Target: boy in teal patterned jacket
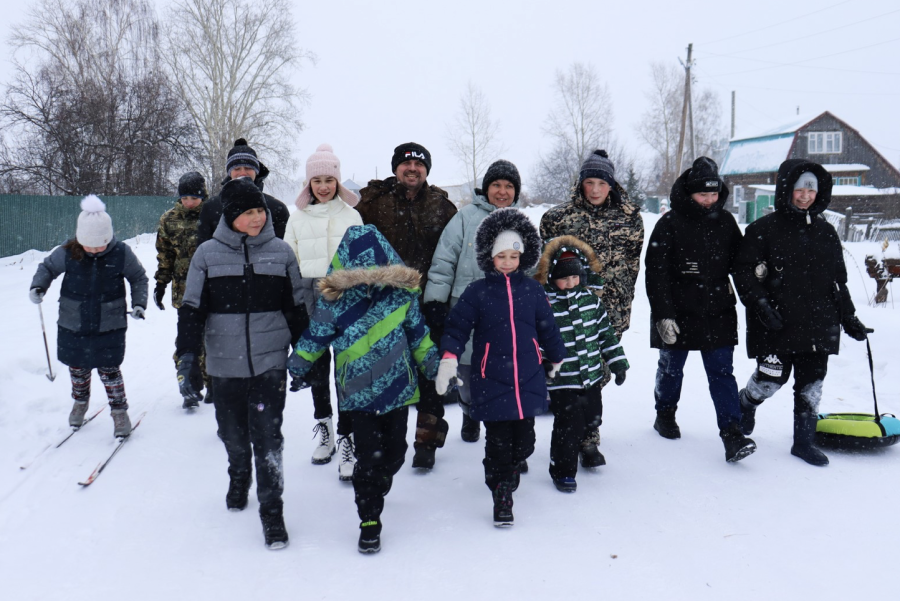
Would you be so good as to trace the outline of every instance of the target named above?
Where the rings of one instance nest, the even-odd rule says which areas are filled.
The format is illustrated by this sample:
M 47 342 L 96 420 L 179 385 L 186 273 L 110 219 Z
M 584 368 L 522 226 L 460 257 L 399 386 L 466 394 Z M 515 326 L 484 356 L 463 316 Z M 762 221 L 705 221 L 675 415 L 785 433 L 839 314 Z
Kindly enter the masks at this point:
M 310 323 L 287 363 L 293 377 L 302 378 L 330 344 L 334 349 L 339 410 L 350 413 L 357 460 L 353 475 L 353 483 L 361 526 L 358 550 L 366 554 L 380 551 L 381 514 L 393 477 L 403 464 L 407 446 L 408 407 L 419 400 L 418 380 L 415 371 L 416 365 L 428 379 L 434 379 L 438 366 L 438 353 L 420 311 L 418 299 L 421 273 L 407 266 L 374 225 L 351 226 L 343 237 L 326 276 L 318 284 L 322 294 L 316 304 Z
M 590 246 L 574 236 L 560 236 L 549 241 L 545 246 L 535 277 L 545 288 L 566 348 L 566 358 L 548 386 L 554 418 L 551 446 L 550 474 L 557 489 L 563 492 L 575 492 L 578 455 L 581 451 L 583 467 L 598 467 L 606 463 L 597 446 L 600 440 L 584 439 L 601 424 L 602 412 L 602 382 L 605 364 L 615 375 L 616 385 L 623 384 L 629 363 L 612 327 L 601 299 L 590 289 L 602 286 L 600 263 Z

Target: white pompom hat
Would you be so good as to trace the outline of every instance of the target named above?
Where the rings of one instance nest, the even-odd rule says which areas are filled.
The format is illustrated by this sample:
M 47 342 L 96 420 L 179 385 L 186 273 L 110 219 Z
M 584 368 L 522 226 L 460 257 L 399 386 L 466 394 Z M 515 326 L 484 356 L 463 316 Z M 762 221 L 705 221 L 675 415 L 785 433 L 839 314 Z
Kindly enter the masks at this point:
M 318 146 L 315 152 L 308 159 L 306 165 L 306 183 L 295 202 L 297 208 L 303 210 L 312 202 L 313 195 L 309 181 L 314 177 L 319 177 L 329 176 L 334 177 L 337 181 L 336 197 L 340 198 L 351 207 L 355 207 L 359 201 L 359 197 L 341 184 L 340 160 L 334 153 L 332 147 L 326 143 Z
M 100 198 L 94 195 L 87 195 L 81 202 L 82 211 L 77 219 L 76 238 L 77 242 L 85 247 L 104 247 L 113 239 L 113 229 L 111 219 L 106 211 L 106 207 Z

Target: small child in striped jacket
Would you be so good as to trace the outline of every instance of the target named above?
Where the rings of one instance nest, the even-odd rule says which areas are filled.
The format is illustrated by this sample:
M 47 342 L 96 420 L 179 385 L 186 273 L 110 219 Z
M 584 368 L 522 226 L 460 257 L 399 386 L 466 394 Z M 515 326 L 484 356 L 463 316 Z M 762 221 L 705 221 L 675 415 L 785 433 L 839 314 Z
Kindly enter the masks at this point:
M 558 372 L 548 385 L 554 419 L 550 456 L 550 474 L 557 489 L 563 492 L 575 492 L 578 455 L 582 453 L 582 467 L 597 467 L 605 464 L 605 459 L 594 444 L 581 446 L 587 432 L 599 426 L 602 420 L 602 382 L 606 365 L 615 375 L 616 385 L 622 385 L 629 366 L 624 351 L 610 323 L 602 301 L 595 291 L 602 287 L 599 261 L 590 246 L 573 236 L 561 236 L 549 241 L 545 246 L 535 277 L 545 288 L 566 348 L 566 358 Z

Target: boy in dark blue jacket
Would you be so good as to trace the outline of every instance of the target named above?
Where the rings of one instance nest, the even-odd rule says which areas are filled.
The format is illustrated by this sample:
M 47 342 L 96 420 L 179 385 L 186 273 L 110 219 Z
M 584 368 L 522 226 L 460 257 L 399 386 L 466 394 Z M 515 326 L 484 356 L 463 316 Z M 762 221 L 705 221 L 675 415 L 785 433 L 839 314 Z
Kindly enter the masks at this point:
M 553 365 L 552 378 L 565 357 L 565 349 L 549 303 L 542 286 L 523 273 L 536 265 L 541 253 L 541 241 L 537 231 L 525 214 L 515 209 L 497 209 L 483 220 L 476 233 L 476 258 L 486 277 L 469 285 L 448 317 L 441 346 L 444 353 L 436 381 L 438 393 L 445 393 L 456 374 L 458 361 L 473 330 L 472 377 L 461 385 L 472 386 L 470 416 L 485 423 L 485 482 L 493 494 L 495 527 L 513 525 L 512 494 L 519 484 L 518 466 L 534 452 L 534 417 L 547 411 L 547 393 L 541 348 L 545 349 Z

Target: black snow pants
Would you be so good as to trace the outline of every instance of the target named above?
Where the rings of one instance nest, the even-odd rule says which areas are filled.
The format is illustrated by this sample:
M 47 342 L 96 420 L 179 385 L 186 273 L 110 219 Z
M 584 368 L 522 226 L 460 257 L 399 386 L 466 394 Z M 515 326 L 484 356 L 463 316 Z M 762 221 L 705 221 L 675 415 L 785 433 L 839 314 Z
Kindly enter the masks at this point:
M 252 461 L 255 456 L 257 492 L 261 512 L 280 510 L 282 506 L 283 478 L 283 436 L 281 430 L 286 393 L 286 370 L 275 369 L 250 378 L 213 378 L 215 391 L 214 400 L 219 438 L 223 441 L 228 455 L 229 466 L 228 473 L 233 478 L 249 478 L 252 471 Z
M 758 405 L 775 394 L 788 380 L 794 370 L 794 413 L 798 415 L 805 412 L 817 413 L 821 398 L 823 382 L 827 372 L 828 353 L 797 353 L 795 354 L 765 355 L 757 358 L 757 368 L 748 382 L 746 389 L 753 403 Z
M 319 420 L 333 416 L 330 383 L 332 357 L 330 349 L 326 348 L 324 353 L 313 364 L 307 375 L 307 379 L 310 384 L 314 407 L 314 419 Z M 336 430 L 338 436 L 348 436 L 352 431 L 349 421 L 344 412 L 338 411 Z
M 510 482 L 517 486 L 519 474 L 517 470 L 518 465 L 529 457 L 534 451 L 536 437 L 534 427 L 534 417 L 517 420 L 484 422 L 485 430 L 485 457 L 483 461 L 485 473 L 485 482 L 490 490 L 494 491 L 501 482 Z
M 353 484 L 358 512 L 361 522 L 370 521 L 379 519 L 384 506 L 384 498 L 391 489 L 393 478 L 403 465 L 408 445 L 406 440 L 409 411 L 405 406 L 383 414 L 379 414 L 357 411 L 346 412 L 349 416 L 352 424 L 357 461 L 353 474 Z
M 588 389 L 558 389 L 549 391 L 551 400 L 550 407 L 554 417 L 550 451 L 550 466 L 549 471 L 552 478 L 576 477 L 578 457 L 582 443 L 590 430 L 600 426 L 602 419 L 602 388 L 598 384 Z

